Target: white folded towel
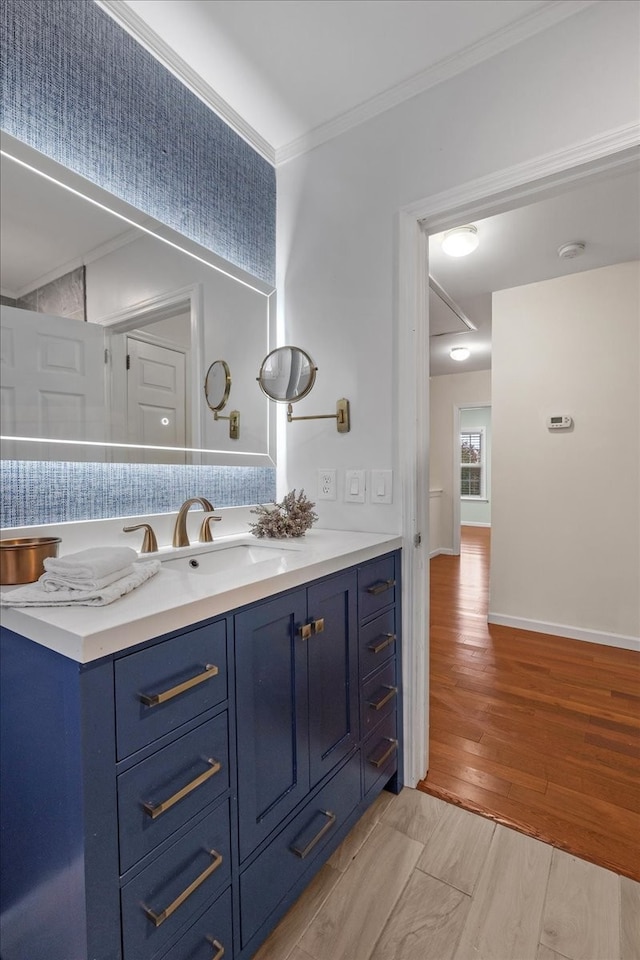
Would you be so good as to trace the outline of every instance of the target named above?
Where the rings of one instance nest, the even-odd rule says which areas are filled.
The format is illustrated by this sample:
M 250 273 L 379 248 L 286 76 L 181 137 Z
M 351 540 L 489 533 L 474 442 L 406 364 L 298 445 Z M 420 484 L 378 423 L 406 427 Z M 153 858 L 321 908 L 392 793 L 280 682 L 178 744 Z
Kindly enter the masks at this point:
M 89 585 L 122 569 L 136 561 L 138 556 L 135 550 L 129 547 L 93 547 L 59 558 L 53 557 L 44 559 L 43 564 L 45 571 L 60 578 L 83 581 Z
M 90 578 L 79 578 L 47 572 L 41 575 L 38 582 L 46 592 L 54 592 L 63 589 L 90 590 L 99 590 L 132 573 L 134 564 L 129 564 L 105 576 Z
M 140 561 L 132 565 L 132 572 L 117 580 L 100 588 L 79 589 L 75 588 L 61 588 L 55 591 L 46 591 L 38 582 L 24 586 L 0 595 L 0 606 L 28 607 L 90 605 L 106 605 L 127 594 L 156 574 L 161 566 L 160 560 L 154 560 Z

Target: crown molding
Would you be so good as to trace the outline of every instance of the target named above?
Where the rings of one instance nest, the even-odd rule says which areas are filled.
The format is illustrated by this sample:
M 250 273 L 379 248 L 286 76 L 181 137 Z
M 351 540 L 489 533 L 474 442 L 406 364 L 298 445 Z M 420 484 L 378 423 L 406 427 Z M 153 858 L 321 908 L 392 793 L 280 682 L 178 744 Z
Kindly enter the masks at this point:
M 403 213 L 412 218 L 428 221 L 429 232 L 435 232 L 455 225 L 457 211 L 462 210 L 479 217 L 487 206 L 494 208 L 498 198 L 502 196 L 511 204 L 532 194 L 539 196 L 541 181 L 546 181 L 549 189 L 601 173 L 640 162 L 640 123 L 631 123 L 559 151 L 542 155 L 530 161 L 522 163 L 419 200 L 403 208 Z
M 203 102 L 270 164 L 275 165 L 275 149 L 249 124 L 182 58 L 136 13 L 122 0 L 94 0 L 102 9 L 151 54 L 182 83 Z
M 278 166 L 301 155 L 417 95 L 475 66 L 484 61 L 586 9 L 600 0 L 552 0 L 546 6 L 525 16 L 461 51 L 442 60 L 432 66 L 331 120 L 319 126 L 275 151 L 275 161 Z

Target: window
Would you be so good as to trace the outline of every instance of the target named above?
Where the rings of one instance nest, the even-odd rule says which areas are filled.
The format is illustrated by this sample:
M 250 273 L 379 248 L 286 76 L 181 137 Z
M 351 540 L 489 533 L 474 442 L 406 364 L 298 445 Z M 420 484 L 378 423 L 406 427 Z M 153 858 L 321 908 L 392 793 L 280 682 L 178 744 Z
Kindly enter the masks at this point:
M 472 498 L 485 499 L 485 446 L 484 429 L 480 428 L 474 431 L 466 431 L 460 433 L 461 496 L 465 498 Z

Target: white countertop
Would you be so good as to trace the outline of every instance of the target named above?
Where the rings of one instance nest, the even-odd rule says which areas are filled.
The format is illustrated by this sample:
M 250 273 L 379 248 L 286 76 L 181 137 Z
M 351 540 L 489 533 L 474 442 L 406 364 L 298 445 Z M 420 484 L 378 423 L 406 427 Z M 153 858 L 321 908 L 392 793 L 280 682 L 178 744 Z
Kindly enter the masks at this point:
M 216 539 L 216 544 L 262 543 L 282 547 L 281 558 L 262 561 L 251 566 L 209 575 L 203 575 L 162 566 L 158 573 L 131 593 L 106 606 L 86 607 L 2 608 L 2 622 L 5 627 L 80 663 L 86 663 L 123 650 L 146 640 L 171 632 L 376 557 L 402 546 L 402 538 L 397 535 L 311 529 L 301 540 L 257 541 L 249 534 Z M 160 552 L 148 556 L 169 557 L 193 554 L 204 549 L 202 544 L 179 550 L 163 547 Z

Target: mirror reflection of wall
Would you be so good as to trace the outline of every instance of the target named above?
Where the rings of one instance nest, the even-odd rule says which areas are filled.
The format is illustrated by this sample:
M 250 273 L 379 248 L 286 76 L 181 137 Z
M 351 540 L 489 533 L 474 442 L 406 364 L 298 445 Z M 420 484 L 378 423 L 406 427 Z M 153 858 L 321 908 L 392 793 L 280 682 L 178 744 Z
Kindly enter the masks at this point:
M 314 384 L 317 369 L 308 354 L 300 348 L 289 346 L 283 346 L 274 350 L 266 357 L 261 366 L 258 378 L 259 385 L 265 394 L 271 399 L 277 402 L 294 402 L 301 399 L 310 392 Z
M 204 264 L 3 156 L 2 161 L 2 299 L 3 363 L 8 372 L 4 382 L 2 435 L 13 437 L 32 437 L 76 443 L 5 441 L 5 458 L 110 460 L 118 462 L 238 463 L 234 455 L 244 454 L 242 465 L 273 463 L 269 443 L 269 404 L 255 388 L 255 365 L 269 348 L 269 297 Z M 203 409 L 202 381 L 209 356 L 226 356 L 234 370 L 234 393 L 243 410 L 242 442 L 232 441 L 226 432 L 216 430 Z M 144 450 L 100 445 L 105 443 L 143 445 Z M 97 446 L 81 447 L 82 439 Z

